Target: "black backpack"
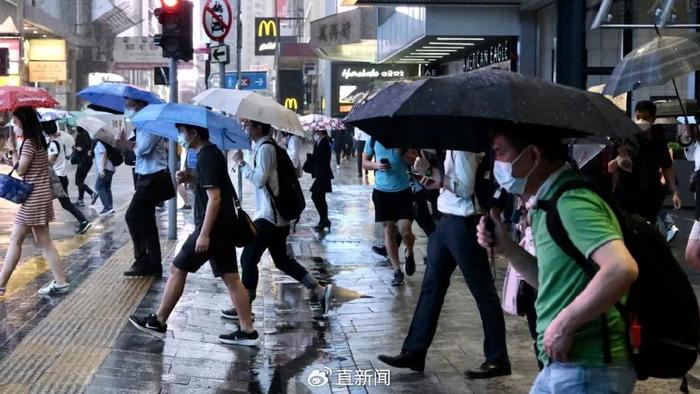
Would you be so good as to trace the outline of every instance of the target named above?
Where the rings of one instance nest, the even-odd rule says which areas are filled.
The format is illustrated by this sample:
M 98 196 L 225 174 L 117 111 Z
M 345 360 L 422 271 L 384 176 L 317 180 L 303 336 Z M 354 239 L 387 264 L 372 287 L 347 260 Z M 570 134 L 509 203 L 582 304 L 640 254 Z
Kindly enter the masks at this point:
M 671 252 L 666 241 L 654 226 L 640 217 L 623 212 L 615 212 L 622 230 L 625 245 L 638 264 L 639 276 L 630 288 L 625 306 L 618 302 L 615 306 L 623 317 L 629 331 L 627 341 L 638 380 L 645 380 L 650 377 L 661 378 L 680 378 L 685 376 L 695 363 L 698 356 L 700 340 L 700 313 L 694 291 L 684 271 Z M 588 276 L 592 278 L 598 270 L 598 265 L 584 256 L 574 245 L 564 227 L 555 204 L 564 192 L 583 188 L 596 191 L 593 185 L 583 180 L 571 180 L 561 186 L 550 200 L 538 202 L 538 208 L 546 211 L 546 225 L 551 237 L 561 249 L 575 260 Z M 606 363 L 611 363 L 610 345 L 606 314 L 601 316 L 603 340 L 603 355 Z
M 113 165 L 114 167 L 118 167 L 119 166 L 124 162 L 124 158 L 122 154 L 119 149 L 113 147 L 108 144 L 103 143 L 105 147 L 108 159 Z
M 297 171 L 285 150 L 271 140 L 265 140 L 261 145 L 269 144 L 274 146 L 276 155 L 279 189 L 279 195 L 275 196 L 270 187 L 266 185 L 267 190 L 271 197 L 273 208 L 275 212 L 275 220 L 278 212 L 285 220 L 294 221 L 299 219 L 306 206 L 305 199 L 301 186 L 297 177 Z

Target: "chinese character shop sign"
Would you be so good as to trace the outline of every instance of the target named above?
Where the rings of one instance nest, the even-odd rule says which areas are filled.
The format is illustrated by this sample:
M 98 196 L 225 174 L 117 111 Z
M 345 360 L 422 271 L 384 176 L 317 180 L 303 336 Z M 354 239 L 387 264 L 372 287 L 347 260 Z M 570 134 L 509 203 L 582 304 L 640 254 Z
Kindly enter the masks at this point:
M 202 21 L 205 32 L 210 39 L 216 41 L 223 42 L 230 31 L 232 25 L 233 15 L 232 9 L 228 0 L 208 0 L 204 7 L 203 12 Z
M 312 22 L 311 27 L 311 44 L 319 48 L 333 47 L 343 45 L 357 43 L 361 42 L 362 34 L 362 13 L 357 10 L 359 12 L 349 12 L 335 15 Z
M 279 20 L 276 18 L 255 18 L 255 55 L 259 56 L 270 55 L 276 55 L 277 45 L 279 34 Z

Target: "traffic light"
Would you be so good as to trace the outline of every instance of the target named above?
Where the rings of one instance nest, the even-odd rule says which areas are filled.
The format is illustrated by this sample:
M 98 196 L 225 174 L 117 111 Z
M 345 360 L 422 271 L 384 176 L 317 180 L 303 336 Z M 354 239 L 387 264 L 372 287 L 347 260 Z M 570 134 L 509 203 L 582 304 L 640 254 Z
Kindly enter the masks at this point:
M 193 54 L 193 38 L 192 29 L 193 5 L 191 1 L 187 0 L 161 0 L 161 7 L 154 10 L 154 13 L 162 27 L 162 33 L 155 36 L 154 39 L 156 45 L 162 47 L 163 57 L 181 60 L 186 62 L 192 60 Z

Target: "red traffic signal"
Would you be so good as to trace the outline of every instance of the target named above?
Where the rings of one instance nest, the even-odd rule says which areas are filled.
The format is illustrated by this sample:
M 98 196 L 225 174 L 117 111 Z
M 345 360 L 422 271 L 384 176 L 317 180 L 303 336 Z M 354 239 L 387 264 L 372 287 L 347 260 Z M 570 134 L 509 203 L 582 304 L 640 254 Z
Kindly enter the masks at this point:
M 179 0 L 161 0 L 161 3 L 162 7 L 170 8 L 178 6 Z

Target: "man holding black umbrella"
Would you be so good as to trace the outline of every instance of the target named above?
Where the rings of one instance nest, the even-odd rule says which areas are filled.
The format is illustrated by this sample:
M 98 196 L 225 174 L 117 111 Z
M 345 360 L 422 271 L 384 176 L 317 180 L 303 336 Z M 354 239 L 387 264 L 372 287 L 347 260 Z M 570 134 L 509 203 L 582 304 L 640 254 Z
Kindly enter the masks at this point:
M 136 190 L 126 213 L 126 220 L 134 247 L 134 253 L 135 261 L 129 270 L 123 273 L 125 277 L 162 276 L 162 260 L 159 235 L 156 219 L 156 206 L 164 201 L 174 197 L 175 191 L 167 167 L 167 157 L 163 138 L 146 132 L 136 130 L 136 142 L 127 141 L 123 130 L 119 135 L 120 143 L 134 150 L 136 157 L 136 164 L 135 169 L 137 177 Z M 131 119 L 136 113 L 146 107 L 147 103 L 143 101 L 126 98 L 124 114 L 127 119 Z
M 565 163 L 567 149 L 557 139 L 543 134 L 529 133 L 514 126 L 497 131 L 493 144 L 496 159 L 494 171 L 497 182 L 508 192 L 528 199 L 534 195 L 537 202 L 530 216 L 534 238 L 537 245 L 537 257 L 532 256 L 514 242 L 496 210 L 491 211 L 490 218 L 494 223 L 492 232 L 483 217 L 477 230 L 479 244 L 505 257 L 527 282 L 538 289 L 536 305 L 539 358 L 546 366 L 537 378 L 530 392 L 535 394 L 564 392 L 631 393 L 634 389 L 636 374 L 631 364 L 626 341 L 627 332 L 625 322 L 615 306 L 625 295 L 638 275 L 637 264 L 624 244 L 620 225 L 611 208 L 594 192 L 584 188 L 558 191 L 570 182 L 583 179 Z M 548 229 L 546 202 L 556 200 L 556 206 L 561 222 L 573 245 L 600 268 L 591 280 L 574 259 L 561 249 Z M 606 331 L 602 329 L 601 316 L 605 316 Z
M 413 170 L 424 175 L 422 183 L 427 189 L 443 189 L 437 203 L 442 216 L 430 239 L 428 247 L 428 261 L 421 288 L 420 295 L 407 337 L 404 341 L 401 353 L 395 357 L 380 355 L 378 360 L 395 367 L 423 371 L 427 351 L 431 344 L 437 328 L 438 321 L 452 274 L 458 265 L 476 301 L 483 323 L 485 361 L 478 369 L 465 371 L 466 378 L 478 379 L 509 375 L 511 371 L 506 345 L 504 317 L 490 268 L 486 251 L 477 244 L 476 225 L 478 221 L 479 204 L 475 197 L 476 172 L 483 155 L 464 151 L 447 151 L 443 174 L 439 169 L 431 167 L 425 159 L 417 158 Z

